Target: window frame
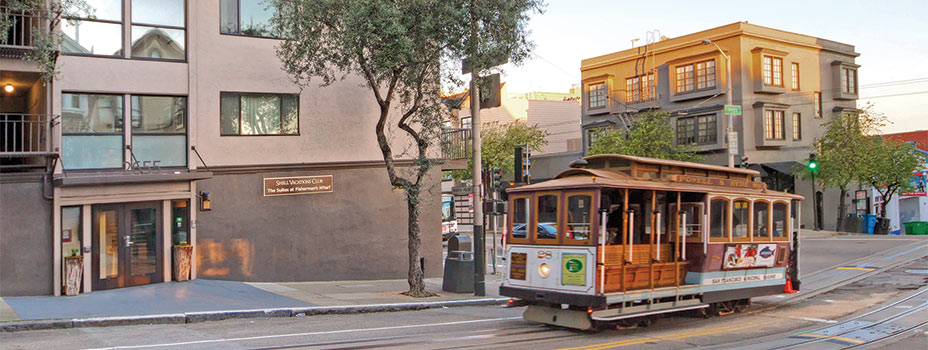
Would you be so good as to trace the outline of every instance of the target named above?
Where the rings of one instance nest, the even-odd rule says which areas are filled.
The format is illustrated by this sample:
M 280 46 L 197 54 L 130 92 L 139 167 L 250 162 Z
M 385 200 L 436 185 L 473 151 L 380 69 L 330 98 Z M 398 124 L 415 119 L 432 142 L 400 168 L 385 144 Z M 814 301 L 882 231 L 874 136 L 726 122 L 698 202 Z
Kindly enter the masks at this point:
M 174 132 L 142 132 L 138 133 L 139 136 L 184 136 L 184 148 L 183 156 L 184 160 L 183 165 L 164 166 L 160 168 L 171 169 L 176 169 L 187 168 L 190 162 L 189 155 L 189 149 L 190 145 L 189 132 L 190 121 L 189 96 L 181 95 L 164 95 L 142 94 L 129 94 L 129 104 L 128 102 L 129 119 L 128 123 L 124 122 L 124 131 L 126 123 L 129 127 L 130 133 L 129 135 L 130 143 L 133 147 L 132 151 L 134 152 L 134 144 L 133 139 L 137 134 L 133 125 L 132 114 L 133 112 L 132 97 L 160 97 L 181 98 L 185 98 L 184 109 L 184 130 L 182 133 Z M 140 113 L 140 121 L 142 120 Z M 135 157 L 133 152 L 132 157 Z
M 769 141 L 785 141 L 785 110 L 773 109 L 765 109 L 763 112 L 764 140 Z M 768 113 L 770 114 L 768 119 Z
M 802 120 L 800 112 L 792 112 L 792 140 L 797 141 L 802 140 L 802 129 L 801 122 Z
M 105 19 L 91 19 L 84 17 L 62 17 L 64 22 L 73 21 L 78 23 L 83 22 L 92 22 L 114 24 L 120 24 L 120 40 L 119 44 L 121 55 L 104 55 L 89 53 L 77 53 L 65 52 L 59 48 L 59 52 L 61 55 L 108 58 L 127 59 L 127 50 L 125 46 L 126 32 L 126 25 L 125 10 L 126 0 L 117 0 L 120 4 L 120 21 Z M 62 35 L 67 35 L 63 33 L 64 23 L 62 23 Z
M 607 91 L 608 89 L 607 85 L 605 81 L 596 82 L 588 83 L 586 91 L 587 97 L 587 102 L 586 104 L 587 110 L 597 110 L 606 109 L 608 106 L 608 95 Z M 594 87 L 597 92 L 597 96 L 600 95 L 600 90 L 602 95 L 601 102 L 601 106 L 599 103 L 599 99 L 597 99 L 597 104 L 595 107 L 592 103 L 594 102 L 592 97 L 593 95 Z
M 791 62 L 791 90 L 797 91 L 801 89 L 800 84 L 800 74 L 799 67 L 800 67 L 798 62 Z
M 598 227 L 597 213 L 594 209 L 598 206 L 595 205 L 597 200 L 596 190 L 572 190 L 568 191 L 563 191 L 563 209 L 558 208 L 565 214 L 560 215 L 564 220 L 563 225 L 565 230 L 559 231 L 559 238 L 563 236 L 563 245 L 584 245 L 589 246 L 594 245 L 594 238 L 597 237 Z M 588 238 L 584 240 L 567 239 L 566 235 L 562 235 L 560 232 L 567 233 L 566 228 L 569 223 L 567 219 L 569 210 L 568 206 L 570 197 L 574 196 L 589 196 L 590 198 L 589 209 L 590 223 L 590 233 Z
M 709 113 L 690 116 L 678 117 L 675 125 L 675 143 L 678 145 L 697 145 L 695 146 L 712 145 L 717 144 L 719 139 L 718 126 L 718 117 L 717 113 Z M 680 129 L 680 122 L 683 120 L 692 120 L 691 128 L 692 134 L 691 138 L 696 142 L 690 143 L 681 143 L 680 138 L 681 134 Z M 701 129 L 699 127 L 705 125 L 706 134 L 704 141 L 700 133 Z M 702 122 L 701 118 L 711 118 L 715 120 Z M 712 136 L 712 140 L 708 140 L 710 135 Z M 713 127 L 709 127 L 710 123 Z
M 756 228 L 755 207 L 756 203 L 760 203 L 761 202 L 767 205 L 767 222 L 766 229 L 767 227 L 767 232 L 766 236 L 752 235 L 752 242 L 765 241 L 772 241 L 772 232 L 771 228 L 772 222 L 772 205 L 770 200 L 764 199 L 755 199 L 752 203 L 751 213 L 752 231 Z
M 219 137 L 261 137 L 300 136 L 301 134 L 300 121 L 300 110 L 301 112 L 300 99 L 301 95 L 297 93 L 272 93 L 229 91 L 220 91 L 219 108 L 220 106 L 219 121 Z M 297 131 L 293 134 L 287 134 L 283 133 L 284 122 L 281 114 L 281 133 L 277 134 L 242 134 L 242 104 L 241 99 L 242 95 L 275 95 L 281 98 L 281 112 L 283 109 L 283 96 L 287 95 L 296 96 L 296 111 L 297 121 L 296 119 Z M 224 93 L 233 94 L 237 94 L 239 97 L 238 101 L 239 105 L 238 128 L 238 134 L 224 134 L 222 130 L 222 96 Z
M 220 23 L 219 34 L 222 35 L 237 36 L 241 37 L 258 38 L 276 40 L 284 40 L 283 36 L 279 33 L 275 36 L 266 36 L 250 34 L 243 33 L 241 29 L 242 22 L 241 19 L 241 0 L 233 0 L 237 2 L 236 13 L 237 33 L 227 33 L 223 32 L 222 25 L 223 24 L 222 17 L 222 0 L 219 0 L 219 25 Z
M 123 48 L 124 56 L 128 56 L 128 59 L 153 61 L 176 62 L 187 62 L 189 56 L 188 52 L 189 42 L 189 31 L 187 28 L 189 16 L 188 11 L 188 0 L 183 0 L 184 20 L 184 26 L 180 27 L 169 25 L 160 25 L 140 22 L 140 23 L 133 22 L 131 16 L 127 19 L 124 18 L 124 23 L 128 23 L 129 30 L 129 49 Z M 176 30 L 182 30 L 184 33 L 184 57 L 181 59 L 157 58 L 147 57 L 135 57 L 131 49 L 132 45 L 132 32 L 134 26 L 140 26 L 154 28 L 162 28 Z M 124 7 L 127 2 L 131 9 L 132 4 L 134 0 L 127 0 L 123 2 Z M 122 34 L 125 38 L 125 29 Z
M 701 202 L 682 202 L 681 207 L 696 207 L 700 215 L 688 216 L 688 221 L 691 222 L 693 218 L 699 218 L 699 221 L 703 221 L 708 212 L 705 208 L 705 203 L 700 201 Z M 697 224 L 690 223 L 689 225 L 698 225 L 699 229 L 697 234 L 694 236 L 687 236 L 686 241 L 689 243 L 702 242 L 703 240 L 704 228 L 708 226 L 706 222 L 701 222 Z M 679 209 L 674 201 L 673 203 L 669 203 L 669 210 L 672 216 L 670 218 L 672 224 L 668 226 L 676 226 L 679 213 Z M 679 239 L 679 236 L 675 235 L 673 237 L 674 240 Z M 676 233 L 676 228 L 674 228 L 674 233 Z
M 731 233 L 732 211 L 732 202 L 729 198 L 721 196 L 710 196 L 708 200 L 709 204 L 707 209 L 708 219 L 706 223 L 708 228 L 706 233 L 710 243 L 723 242 L 731 242 Z M 726 202 L 727 212 L 724 219 L 723 228 L 723 237 L 713 237 L 711 232 L 712 230 L 712 202 L 716 200 L 721 200 Z
M 719 86 L 718 65 L 715 58 L 702 60 L 677 65 L 673 67 L 674 78 L 675 82 L 674 87 L 675 94 L 685 94 L 714 89 Z M 710 68 L 708 62 L 712 62 L 711 66 L 712 74 L 707 73 Z M 703 81 L 704 87 L 699 87 L 701 77 Z M 689 78 L 691 84 L 687 83 Z M 712 83 L 711 87 L 709 84 L 710 80 Z M 698 67 L 702 64 L 702 68 Z M 711 75 L 712 79 L 708 79 Z
M 841 84 L 840 88 L 842 93 L 847 94 L 858 94 L 858 88 L 857 69 L 848 67 L 840 67 L 840 74 L 841 78 L 840 80 Z
M 789 241 L 790 231 L 790 214 L 791 210 L 789 201 L 778 199 L 771 201 L 770 210 L 770 237 L 771 241 Z M 774 208 L 776 204 L 781 204 L 785 205 L 784 222 L 784 236 L 780 237 L 774 236 L 774 221 Z
M 626 97 L 625 95 L 626 104 L 634 104 L 650 102 L 657 100 L 656 84 L 657 78 L 655 72 L 650 72 L 648 73 L 628 78 L 626 78 Z
M 516 238 L 513 236 L 514 216 L 510 215 L 507 219 L 508 223 L 507 244 L 532 244 L 532 214 L 534 206 L 534 195 L 530 193 L 528 194 L 514 194 L 509 196 L 509 208 L 515 208 L 514 204 L 517 199 L 526 199 L 529 203 L 529 207 L 526 213 L 526 238 Z
M 65 136 L 120 136 L 120 148 L 121 152 L 120 157 L 120 167 L 98 168 L 64 168 L 63 158 L 61 161 L 63 171 L 101 171 L 124 170 L 126 165 L 126 153 L 127 149 L 126 136 L 127 123 L 125 118 L 126 114 L 125 110 L 127 105 L 125 94 L 115 93 L 97 93 L 66 91 L 62 91 L 59 96 L 63 99 L 64 94 L 77 95 L 97 95 L 118 96 L 122 102 L 122 110 L 119 116 L 122 120 L 122 130 L 119 132 L 108 132 L 104 133 L 90 132 L 65 132 L 63 124 L 61 127 L 61 154 L 64 155 L 64 142 L 63 140 Z M 131 120 L 129 126 L 131 128 Z
M 823 115 L 822 110 L 823 110 L 822 103 L 822 99 L 821 92 L 817 91 L 813 93 L 814 115 L 815 118 L 822 118 Z
M 783 71 L 783 58 L 779 56 L 769 55 L 762 55 L 761 59 L 762 73 L 762 82 L 764 86 L 778 87 L 782 88 L 784 86 Z M 779 84 L 776 83 L 779 78 Z M 769 64 L 766 60 L 770 60 Z
M 532 204 L 531 219 L 532 224 L 529 233 L 532 243 L 537 244 L 547 244 L 560 245 L 563 237 L 563 212 L 563 195 L 562 191 L 540 191 L 534 193 Z M 552 239 L 539 239 L 537 236 L 537 229 L 539 224 L 538 219 L 539 215 L 538 213 L 540 200 L 539 197 L 551 195 L 556 197 L 557 208 L 556 213 L 556 237 Z
M 745 197 L 739 197 L 731 200 L 731 224 L 730 224 L 732 228 L 731 233 L 731 242 L 748 242 L 752 241 L 753 233 L 753 200 Z M 746 236 L 742 237 L 735 237 L 734 234 L 734 203 L 741 201 L 746 202 L 748 206 L 747 211 L 747 215 L 748 219 Z

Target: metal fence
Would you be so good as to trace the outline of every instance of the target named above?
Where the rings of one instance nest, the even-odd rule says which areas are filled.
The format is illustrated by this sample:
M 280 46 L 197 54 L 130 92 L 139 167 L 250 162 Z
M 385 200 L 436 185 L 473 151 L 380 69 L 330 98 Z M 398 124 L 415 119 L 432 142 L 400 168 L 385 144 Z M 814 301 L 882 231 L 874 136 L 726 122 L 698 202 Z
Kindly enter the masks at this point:
M 8 7 L 0 6 L 0 16 L 6 17 L 11 23 L 5 38 L 0 37 L 0 46 L 7 48 L 28 48 L 32 47 L 33 33 L 33 28 L 37 27 L 41 19 L 37 16 L 31 13 L 24 11 L 15 11 Z
M 0 157 L 19 157 L 42 156 L 55 153 L 53 142 L 56 117 L 50 115 L 34 114 L 0 114 L 0 133 L 3 137 L 3 141 L 0 145 Z
M 461 129 L 449 129 L 443 130 L 441 135 L 442 143 L 442 158 L 450 160 L 466 159 L 471 158 L 472 150 L 472 130 L 468 128 L 463 128 Z

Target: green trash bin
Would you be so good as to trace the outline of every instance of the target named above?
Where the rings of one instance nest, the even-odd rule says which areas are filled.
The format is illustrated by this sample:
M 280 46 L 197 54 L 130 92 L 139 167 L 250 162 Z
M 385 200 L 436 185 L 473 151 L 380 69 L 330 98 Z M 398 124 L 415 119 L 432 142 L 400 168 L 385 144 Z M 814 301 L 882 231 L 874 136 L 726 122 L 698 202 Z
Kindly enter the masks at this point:
M 910 222 L 904 223 L 905 229 L 906 234 L 911 235 L 928 235 L 928 222 L 918 221 L 914 222 Z

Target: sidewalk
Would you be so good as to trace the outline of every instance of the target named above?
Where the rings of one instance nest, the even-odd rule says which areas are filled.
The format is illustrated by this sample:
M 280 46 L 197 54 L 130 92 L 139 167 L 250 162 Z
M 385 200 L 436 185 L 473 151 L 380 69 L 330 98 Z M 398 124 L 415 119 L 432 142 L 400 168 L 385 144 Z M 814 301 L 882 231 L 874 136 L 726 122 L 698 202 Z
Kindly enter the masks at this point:
M 498 294 L 500 275 L 486 275 L 486 297 L 476 297 L 472 293 L 460 294 L 441 291 L 442 278 L 426 279 L 426 290 L 439 295 L 427 298 L 413 298 L 400 294 L 409 288 L 405 280 L 257 283 L 197 279 L 185 282 L 172 282 L 94 292 L 71 297 L 55 297 L 49 296 L 0 298 L 0 331 L 13 331 L 17 330 L 162 323 L 185 323 L 232 318 L 265 317 L 286 317 L 333 313 L 355 313 L 412 310 L 440 307 L 472 305 L 498 305 L 505 301 Z

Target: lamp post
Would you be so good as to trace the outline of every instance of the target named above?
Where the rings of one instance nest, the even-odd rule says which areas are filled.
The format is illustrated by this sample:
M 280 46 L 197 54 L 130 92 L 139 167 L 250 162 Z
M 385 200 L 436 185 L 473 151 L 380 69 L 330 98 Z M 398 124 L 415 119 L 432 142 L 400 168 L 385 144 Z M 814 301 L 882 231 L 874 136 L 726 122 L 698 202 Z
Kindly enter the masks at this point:
M 702 41 L 703 45 L 713 44 L 725 58 L 727 71 L 726 76 L 726 97 L 727 99 L 726 106 L 733 104 L 732 100 L 731 77 L 731 67 L 730 56 L 725 53 L 720 47 L 720 46 L 710 40 L 706 39 Z M 734 131 L 732 118 L 732 114 L 726 113 L 728 125 L 726 136 L 731 135 Z M 734 167 L 734 160 L 735 154 L 729 150 L 728 163 L 728 167 Z M 732 145 L 731 142 L 732 142 L 731 137 L 728 137 L 729 149 L 733 147 L 738 148 L 738 144 Z

